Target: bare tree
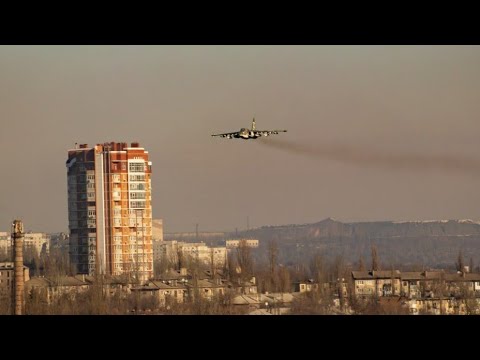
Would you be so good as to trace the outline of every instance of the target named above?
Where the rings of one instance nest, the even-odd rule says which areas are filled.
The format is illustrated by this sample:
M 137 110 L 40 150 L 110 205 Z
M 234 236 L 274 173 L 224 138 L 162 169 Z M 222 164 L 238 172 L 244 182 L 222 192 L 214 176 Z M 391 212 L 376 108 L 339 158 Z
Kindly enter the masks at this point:
M 394 267 L 392 263 L 391 266 L 391 282 L 390 280 L 391 284 L 391 295 L 394 296 L 396 295 L 395 288 L 395 276 Z
M 247 244 L 246 240 L 241 240 L 237 248 L 237 261 L 239 268 L 240 273 L 240 277 L 244 280 L 246 280 L 250 278 L 253 272 L 253 260 L 250 247 Z
M 177 246 L 176 250 L 177 266 L 178 266 L 177 270 L 179 270 L 183 267 L 185 267 L 185 260 L 183 254 L 183 253 L 180 246 Z
M 323 254 L 319 252 L 318 252 L 314 254 L 310 263 L 310 270 L 313 277 L 316 282 L 320 284 L 325 282 L 327 278 L 326 273 L 327 271 Z
M 272 240 L 268 243 L 267 252 L 269 267 L 269 274 L 271 289 L 273 291 L 277 291 L 279 280 L 276 271 L 278 256 L 278 248 L 277 243 L 273 240 Z
M 162 254 L 159 259 L 155 260 L 154 263 L 154 276 L 157 277 L 164 273 L 171 268 L 176 268 L 176 264 L 171 264 L 167 256 L 167 254 L 163 253 Z
M 210 248 L 210 273 L 212 280 L 215 276 L 216 270 L 214 254 L 214 247 Z
M 363 258 L 364 257 L 360 256 L 359 261 L 359 271 L 364 271 L 366 270 Z
M 376 271 L 380 270 L 380 266 L 378 257 L 377 253 L 377 249 L 375 245 L 372 245 L 371 248 L 372 267 L 373 272 L 374 271 Z
M 233 252 L 228 252 L 227 255 L 227 267 L 226 265 L 227 273 L 227 278 L 229 281 L 233 281 L 237 274 L 236 272 L 237 266 L 238 266 L 236 257 Z
M 267 249 L 268 253 L 269 267 L 270 273 L 272 277 L 275 272 L 275 268 L 277 264 L 278 254 L 278 247 L 277 243 L 273 240 L 272 240 L 268 243 L 268 247 Z
M 462 250 L 459 250 L 459 251 L 456 264 L 457 271 L 464 271 L 464 262 Z
M 277 290 L 283 293 L 286 292 L 291 292 L 291 280 L 290 274 L 288 268 L 281 266 L 278 270 L 278 284 L 276 290 Z

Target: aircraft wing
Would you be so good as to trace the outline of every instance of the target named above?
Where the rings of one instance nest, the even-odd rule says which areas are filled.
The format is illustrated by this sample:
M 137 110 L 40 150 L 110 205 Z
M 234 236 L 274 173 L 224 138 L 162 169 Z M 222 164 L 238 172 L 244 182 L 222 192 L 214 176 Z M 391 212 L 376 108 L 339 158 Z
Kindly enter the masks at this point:
M 277 134 L 281 132 L 287 132 L 287 130 L 256 130 L 254 131 L 256 135 L 264 136 L 268 136 L 273 134 Z
M 213 136 L 218 136 L 223 137 L 232 138 L 236 135 L 239 135 L 239 132 L 233 132 L 229 133 L 215 134 L 210 135 Z

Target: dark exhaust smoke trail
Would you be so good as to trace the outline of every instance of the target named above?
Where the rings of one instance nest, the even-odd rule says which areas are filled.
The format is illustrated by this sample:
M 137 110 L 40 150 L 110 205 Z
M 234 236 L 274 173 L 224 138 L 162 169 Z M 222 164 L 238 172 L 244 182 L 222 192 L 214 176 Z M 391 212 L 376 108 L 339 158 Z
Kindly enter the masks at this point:
M 480 159 L 462 156 L 433 155 L 429 155 L 410 153 L 397 153 L 368 149 L 364 147 L 358 148 L 339 145 L 327 145 L 323 144 L 313 145 L 296 143 L 277 139 L 260 139 L 260 143 L 266 146 L 297 154 L 307 156 L 318 159 L 330 160 L 357 165 L 370 166 L 387 169 L 418 170 L 433 170 L 445 172 L 469 173 L 480 175 Z

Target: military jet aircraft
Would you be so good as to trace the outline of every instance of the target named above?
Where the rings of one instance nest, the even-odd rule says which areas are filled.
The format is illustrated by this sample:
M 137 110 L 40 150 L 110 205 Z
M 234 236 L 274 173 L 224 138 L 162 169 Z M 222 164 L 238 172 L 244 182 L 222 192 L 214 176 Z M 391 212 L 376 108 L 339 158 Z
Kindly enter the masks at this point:
M 245 140 L 252 139 L 256 139 L 263 136 L 265 137 L 273 134 L 277 134 L 280 132 L 287 132 L 287 130 L 256 130 L 255 118 L 253 118 L 252 125 L 252 129 L 244 128 L 240 129 L 240 131 L 228 133 L 218 134 L 212 134 L 212 136 L 216 136 L 225 137 L 229 139 L 236 138 L 241 138 Z

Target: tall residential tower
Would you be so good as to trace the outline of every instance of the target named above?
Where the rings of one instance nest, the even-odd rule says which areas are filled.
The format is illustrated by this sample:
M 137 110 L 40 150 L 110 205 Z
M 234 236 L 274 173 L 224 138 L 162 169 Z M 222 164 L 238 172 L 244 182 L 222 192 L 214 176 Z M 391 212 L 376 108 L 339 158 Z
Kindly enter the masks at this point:
M 111 142 L 89 147 L 86 143 L 68 151 L 68 159 L 66 163 L 68 171 L 68 198 L 70 241 L 70 260 L 77 273 L 93 275 L 97 273 L 109 275 L 119 275 L 126 274 L 144 281 L 153 276 L 152 221 L 151 192 L 151 163 L 148 158 L 148 152 L 137 143 L 119 143 Z

